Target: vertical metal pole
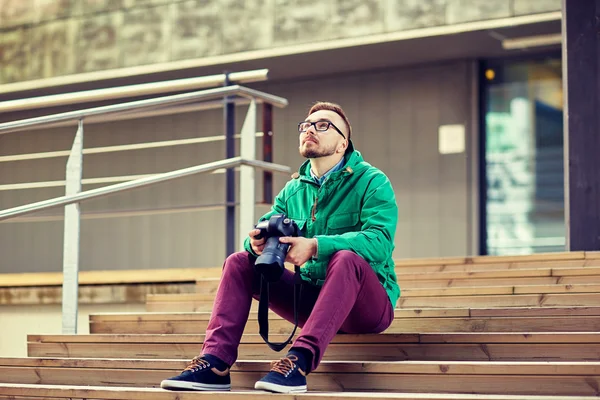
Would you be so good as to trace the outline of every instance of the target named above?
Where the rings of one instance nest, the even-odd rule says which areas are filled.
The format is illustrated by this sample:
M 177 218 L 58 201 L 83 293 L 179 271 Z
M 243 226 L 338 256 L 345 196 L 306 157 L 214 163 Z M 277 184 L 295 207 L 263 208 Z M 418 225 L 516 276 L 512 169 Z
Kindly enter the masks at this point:
M 65 206 L 64 227 L 63 260 L 62 312 L 62 330 L 63 334 L 77 334 L 78 296 L 79 245 L 80 241 L 80 214 L 79 203 L 69 205 Z M 79 120 L 78 128 L 66 166 L 66 195 L 81 193 L 82 166 L 83 151 L 83 119 Z
M 267 162 L 273 162 L 273 108 L 272 104 L 264 103 L 263 106 L 263 160 Z M 268 204 L 273 202 L 273 175 L 271 171 L 264 170 L 263 175 L 263 203 Z
M 226 257 L 235 252 L 235 177 L 233 168 L 226 169 Z M 234 140 L 235 128 L 235 105 L 229 95 L 224 98 L 224 118 L 226 150 L 226 159 L 235 157 L 235 144 Z M 224 86 L 230 86 L 229 75 L 226 71 Z
M 240 208 L 238 228 L 238 249 L 243 250 L 244 240 L 256 221 L 254 217 L 255 205 L 255 171 L 254 167 L 243 165 L 240 168 L 240 182 L 239 199 Z M 240 157 L 251 160 L 255 160 L 256 156 L 256 104 L 253 99 L 249 106 L 247 113 L 241 132 Z

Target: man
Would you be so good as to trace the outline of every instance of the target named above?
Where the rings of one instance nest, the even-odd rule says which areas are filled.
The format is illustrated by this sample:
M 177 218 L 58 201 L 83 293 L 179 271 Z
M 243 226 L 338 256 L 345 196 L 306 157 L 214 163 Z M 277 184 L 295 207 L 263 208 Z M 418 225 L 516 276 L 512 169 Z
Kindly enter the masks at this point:
M 272 363 L 272 370 L 255 384 L 255 388 L 280 393 L 298 393 L 307 391 L 306 376 L 317 368 L 329 343 L 337 333 L 379 333 L 387 329 L 393 320 L 395 305 L 400 293 L 396 278 L 392 256 L 398 211 L 392 186 L 384 173 L 364 161 L 360 153 L 354 149 L 351 140 L 351 126 L 343 110 L 337 104 L 318 102 L 311 108 L 306 119 L 298 125 L 300 154 L 308 159 L 276 197 L 271 211 L 262 217 L 261 221 L 269 219 L 271 215 L 284 213 L 298 224 L 304 237 L 281 237 L 280 242 L 291 244 L 285 261 L 301 267 L 303 289 L 298 311 L 299 326 L 303 329 L 285 357 Z M 263 251 L 266 241 L 255 239 L 260 230 L 249 231 L 244 251 L 229 256 L 224 264 L 223 271 L 202 351 L 180 375 L 163 381 L 160 386 L 166 389 L 230 390 L 229 368 L 237 358 L 237 351 L 250 310 L 252 298 L 259 299 L 260 275 L 254 271 L 254 261 Z M 289 321 L 293 321 L 293 273 L 286 269 L 280 281 L 270 284 L 270 309 Z

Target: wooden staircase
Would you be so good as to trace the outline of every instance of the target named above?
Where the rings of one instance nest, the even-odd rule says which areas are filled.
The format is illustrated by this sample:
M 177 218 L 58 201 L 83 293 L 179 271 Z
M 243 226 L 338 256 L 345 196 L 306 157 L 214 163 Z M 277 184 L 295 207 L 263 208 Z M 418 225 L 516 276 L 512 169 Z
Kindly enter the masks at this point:
M 585 400 L 600 397 L 600 253 L 574 252 L 515 257 L 449 258 L 397 261 L 396 270 L 402 291 L 392 326 L 381 335 L 337 335 L 329 347 L 319 368 L 308 376 L 309 394 L 277 395 L 283 398 L 330 399 L 359 397 L 372 399 Z M 269 369 L 269 361 L 283 356 L 270 350 L 258 335 L 256 313 L 252 312 L 240 345 L 239 360 L 232 368 L 232 385 L 235 390 L 229 393 L 171 392 L 156 388 L 162 379 L 178 374 L 200 350 L 219 278 L 202 276 L 196 283 L 197 294 L 147 295 L 147 313 L 100 314 L 90 316 L 90 335 L 28 335 L 28 358 L 0 358 L 0 399 L 187 399 L 211 396 L 221 399 L 255 400 L 268 394 L 250 389 Z M 274 340 L 283 340 L 292 325 L 273 314 L 269 321 Z

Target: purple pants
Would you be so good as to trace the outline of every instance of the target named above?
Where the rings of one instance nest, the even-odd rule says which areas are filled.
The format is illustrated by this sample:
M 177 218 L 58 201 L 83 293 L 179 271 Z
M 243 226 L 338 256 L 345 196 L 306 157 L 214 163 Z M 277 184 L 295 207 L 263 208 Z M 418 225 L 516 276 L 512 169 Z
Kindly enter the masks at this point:
M 370 265 L 358 255 L 350 251 L 339 251 L 333 255 L 328 266 L 324 286 L 318 287 L 305 283 L 302 290 L 302 295 L 298 309 L 298 319 L 301 330 L 292 347 L 308 349 L 313 355 L 311 372 L 317 368 L 329 343 L 338 332 L 355 334 L 380 333 L 389 327 L 394 317 L 394 311 L 387 294 Z M 260 277 L 254 270 L 252 255 L 246 252 L 237 252 L 228 257 L 224 263 L 222 276 L 207 329 L 202 354 L 215 355 L 231 366 L 237 358 L 239 344 L 249 315 L 252 298 L 259 299 Z M 281 317 L 293 323 L 293 272 L 285 270 L 281 280 L 270 285 L 269 308 Z

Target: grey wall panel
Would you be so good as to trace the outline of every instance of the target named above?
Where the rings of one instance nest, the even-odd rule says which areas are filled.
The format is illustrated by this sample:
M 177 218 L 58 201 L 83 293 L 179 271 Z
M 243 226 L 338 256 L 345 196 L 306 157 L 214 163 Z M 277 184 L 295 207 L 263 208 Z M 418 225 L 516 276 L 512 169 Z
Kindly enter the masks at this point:
M 274 109 L 274 162 L 288 165 L 295 171 L 303 160 L 298 153 L 297 123 L 305 118 L 307 111 L 316 100 L 338 101 L 345 109 L 353 126 L 353 141 L 365 158 L 388 175 L 394 187 L 399 207 L 399 223 L 396 233 L 395 257 L 465 255 L 467 251 L 468 211 L 467 159 L 465 154 L 440 155 L 438 151 L 438 127 L 442 124 L 466 123 L 471 120 L 467 61 L 432 66 L 319 77 L 288 82 L 268 82 L 253 86 L 287 98 L 290 102 L 288 109 Z M 183 207 L 223 203 L 225 189 L 224 174 L 212 174 L 192 177 L 91 201 L 82 206 L 85 216 L 82 223 L 81 270 L 217 266 L 222 264 L 225 248 L 224 214 L 222 210 L 204 211 L 176 209 Z M 217 135 L 222 132 L 222 110 L 90 125 L 85 128 L 84 148 L 153 141 Z M 33 271 L 60 271 L 62 260 L 62 219 L 58 217 L 49 221 L 0 223 L 0 272 Z M 224 142 L 84 156 L 84 178 L 138 174 L 157 173 L 218 160 L 224 158 Z M 2 155 L 68 149 L 76 129 L 62 128 L 0 136 L 0 151 Z M 66 158 L 0 163 L 0 183 L 11 183 L 63 179 Z M 14 191 L 0 191 L 0 207 L 5 208 L 60 195 L 62 187 Z M 289 179 L 289 175 L 275 174 L 274 193 L 278 192 Z M 237 107 L 236 124 L 239 130 L 243 122 L 246 107 Z M 257 172 L 257 200 L 262 200 L 262 172 Z M 257 218 L 267 210 L 269 206 L 257 205 Z M 96 213 L 116 213 L 104 218 L 89 218 Z M 116 212 L 130 212 L 143 210 L 139 215 L 122 216 Z M 174 208 L 177 212 L 164 213 L 165 208 Z M 60 215 L 59 209 L 44 214 Z M 256 144 L 260 155 L 261 138 Z M 99 186 L 85 185 L 84 190 Z
M 441 196 L 440 201 L 439 230 L 440 254 L 451 256 L 458 256 L 469 255 L 470 244 L 466 238 L 470 238 L 469 197 L 470 186 L 468 180 L 469 158 L 466 153 L 439 155 L 440 191 Z M 469 75 L 470 71 L 468 64 L 461 64 L 440 73 L 440 85 L 441 89 L 439 98 L 440 108 L 440 125 L 457 124 L 465 126 L 466 143 L 472 132 L 472 128 L 469 123 L 470 105 L 468 100 L 471 92 Z

